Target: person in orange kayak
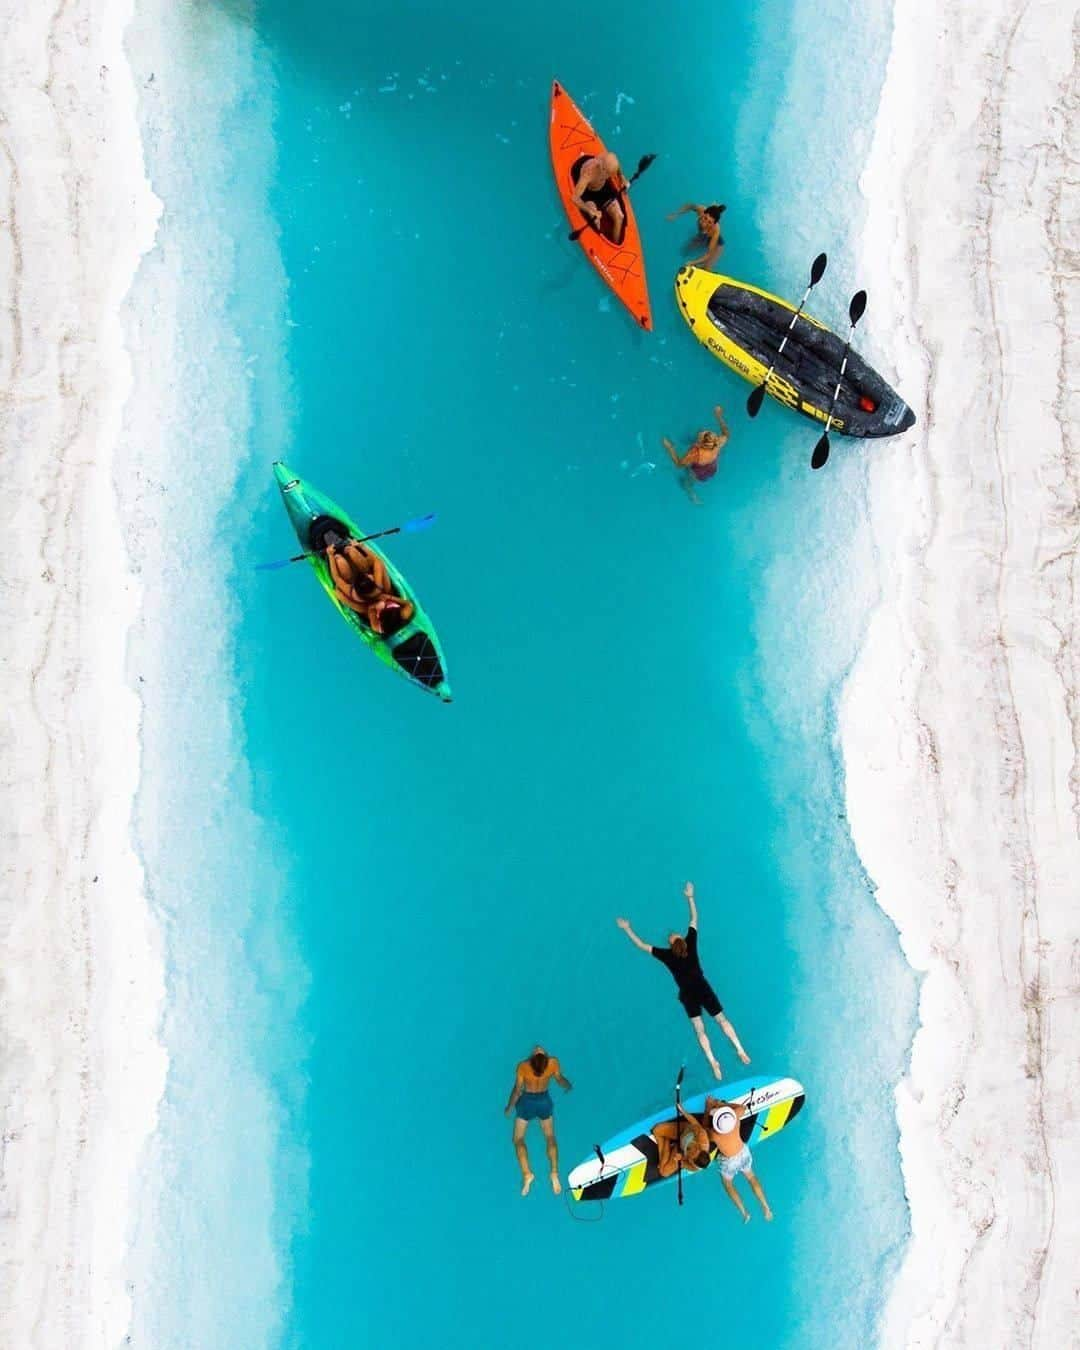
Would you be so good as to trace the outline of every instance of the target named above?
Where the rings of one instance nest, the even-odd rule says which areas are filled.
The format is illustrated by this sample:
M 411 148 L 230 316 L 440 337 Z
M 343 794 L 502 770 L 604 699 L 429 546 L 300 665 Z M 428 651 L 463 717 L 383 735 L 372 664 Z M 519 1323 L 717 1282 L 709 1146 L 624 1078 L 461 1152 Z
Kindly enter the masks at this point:
M 552 1190 L 556 1195 L 562 1191 L 558 1171 L 558 1149 L 552 1121 L 553 1105 L 549 1089 L 550 1083 L 553 1078 L 564 1091 L 571 1091 L 572 1084 L 563 1076 L 558 1059 L 547 1054 L 543 1047 L 537 1045 L 529 1058 L 517 1064 L 514 1086 L 504 1113 L 508 1115 L 517 1108 L 513 1132 L 513 1142 L 523 1181 L 521 1195 L 527 1195 L 535 1179 L 530 1165 L 525 1137 L 528 1124 L 531 1120 L 538 1120 L 545 1138 Z
M 659 1176 L 667 1178 L 675 1174 L 681 1165 L 686 1171 L 697 1171 L 708 1167 L 711 1161 L 710 1142 L 709 1135 L 696 1118 L 679 1105 L 679 1119 L 661 1122 L 653 1127 L 652 1133 L 657 1143 Z
M 752 1153 L 741 1137 L 739 1125 L 746 1113 L 746 1106 L 707 1096 L 705 1106 L 709 1142 L 716 1147 L 721 1178 L 725 1189 L 746 1223 L 750 1216 L 734 1184 L 735 1178 L 741 1173 L 745 1176 L 750 1187 L 761 1206 L 765 1220 L 772 1221 L 773 1215 L 762 1186 L 752 1169 Z
M 700 504 L 694 489 L 694 484 L 707 481 L 716 474 L 720 455 L 727 444 L 730 436 L 730 431 L 724 419 L 722 406 L 717 405 L 713 411 L 720 428 L 719 434 L 707 429 L 701 431 L 685 455 L 680 457 L 676 448 L 668 438 L 662 438 L 662 442 L 676 468 L 685 470 L 684 486 L 694 502 Z
M 716 1079 L 721 1080 L 722 1074 L 705 1031 L 702 1016 L 703 1011 L 715 1020 L 734 1047 L 741 1062 L 747 1065 L 750 1061 L 733 1026 L 726 1017 L 719 999 L 704 975 L 698 955 L 697 914 L 693 882 L 687 882 L 684 889 L 690 912 L 690 921 L 686 936 L 671 932 L 667 947 L 651 946 L 639 937 L 625 918 L 618 918 L 616 922 L 638 949 L 651 955 L 668 968 L 676 982 L 679 1000 L 691 1022 L 702 1050 Z
M 703 241 L 707 247 L 700 257 L 690 260 L 689 265 L 709 269 L 718 259 L 723 249 L 724 241 L 721 235 L 719 221 L 726 208 L 724 204 L 701 205 L 693 203 L 687 203 L 676 211 L 668 215 L 667 220 L 673 220 L 685 213 L 692 211 L 696 214 L 698 231 L 691 242 L 691 247 Z
M 608 151 L 597 156 L 582 156 L 571 166 L 571 180 L 574 186 L 572 201 L 603 235 L 613 243 L 619 246 L 623 241 L 626 229 L 626 216 L 620 196 L 626 185 L 617 156 Z

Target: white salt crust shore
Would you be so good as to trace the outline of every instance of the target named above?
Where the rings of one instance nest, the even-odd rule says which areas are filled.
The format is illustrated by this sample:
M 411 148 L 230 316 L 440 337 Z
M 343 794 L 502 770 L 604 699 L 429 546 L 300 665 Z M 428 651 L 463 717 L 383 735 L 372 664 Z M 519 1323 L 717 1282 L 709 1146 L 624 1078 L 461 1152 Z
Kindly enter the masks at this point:
M 870 501 L 882 596 L 842 698 L 841 725 L 850 821 L 857 847 L 912 966 L 924 975 L 909 1073 L 896 1092 L 903 1168 L 913 1232 L 880 1327 L 886 1347 L 966 1346 L 1063 1350 L 1080 1345 L 1080 789 L 1077 623 L 1080 387 L 1080 146 L 1076 0 L 985 0 L 981 4 L 896 0 L 894 38 L 864 184 L 869 209 L 861 265 L 870 300 L 866 324 L 882 368 L 891 372 L 921 418 L 913 434 L 869 451 Z
M 0 593 L 2 748 L 0 791 L 3 885 L 0 895 L 0 1110 L 4 1143 L 0 1176 L 0 1344 L 21 1350 L 115 1346 L 122 1342 L 132 1313 L 124 1271 L 136 1167 L 163 1089 L 167 1059 L 156 1035 L 163 993 L 160 939 L 146 902 L 141 867 L 131 845 L 130 820 L 139 767 L 139 705 L 125 674 L 127 635 L 138 611 L 141 590 L 129 573 L 113 489 L 114 457 L 132 371 L 123 344 L 119 312 L 142 254 L 151 246 L 159 207 L 144 176 L 133 84 L 122 45 L 134 0 L 69 0 L 59 6 L 0 0 L 0 482 Z

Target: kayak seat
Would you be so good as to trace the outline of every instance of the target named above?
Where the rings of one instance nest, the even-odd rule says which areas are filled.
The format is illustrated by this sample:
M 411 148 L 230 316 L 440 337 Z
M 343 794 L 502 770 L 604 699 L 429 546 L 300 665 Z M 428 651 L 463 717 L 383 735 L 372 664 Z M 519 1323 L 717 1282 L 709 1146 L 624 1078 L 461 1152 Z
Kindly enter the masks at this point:
M 312 551 L 321 551 L 323 537 L 327 531 L 332 529 L 344 539 L 349 539 L 351 531 L 348 525 L 332 516 L 324 514 L 314 518 L 309 527 L 307 545 L 308 549 Z
M 443 682 L 444 676 L 435 647 L 426 633 L 417 632 L 392 649 L 393 660 L 410 676 L 427 687 L 434 688 Z

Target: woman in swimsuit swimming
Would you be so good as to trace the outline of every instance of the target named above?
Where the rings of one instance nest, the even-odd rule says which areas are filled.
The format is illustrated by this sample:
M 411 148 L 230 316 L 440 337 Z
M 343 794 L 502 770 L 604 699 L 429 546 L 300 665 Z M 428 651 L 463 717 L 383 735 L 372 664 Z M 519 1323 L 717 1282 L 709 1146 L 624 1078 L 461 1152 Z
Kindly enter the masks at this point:
M 573 202 L 601 233 L 614 244 L 621 245 L 625 236 L 626 217 L 620 196 L 626 185 L 623 179 L 618 158 L 610 151 L 595 157 L 583 156 L 572 165 L 570 176 L 574 187 Z
M 661 439 L 675 467 L 686 471 L 684 483 L 693 501 L 700 503 L 693 489 L 694 482 L 705 482 L 716 474 L 720 455 L 729 440 L 729 429 L 723 417 L 722 407 L 718 404 L 713 411 L 720 427 L 720 434 L 709 430 L 702 430 L 686 454 L 680 457 L 675 447 L 667 437 Z
M 706 244 L 706 250 L 700 257 L 691 259 L 689 265 L 709 269 L 719 257 L 725 244 L 720 232 L 719 219 L 726 209 L 724 204 L 714 204 L 706 206 L 688 202 L 677 211 L 669 214 L 667 220 L 673 220 L 685 213 L 692 211 L 696 213 L 698 228 L 698 233 L 691 242 L 691 248 L 700 240 Z

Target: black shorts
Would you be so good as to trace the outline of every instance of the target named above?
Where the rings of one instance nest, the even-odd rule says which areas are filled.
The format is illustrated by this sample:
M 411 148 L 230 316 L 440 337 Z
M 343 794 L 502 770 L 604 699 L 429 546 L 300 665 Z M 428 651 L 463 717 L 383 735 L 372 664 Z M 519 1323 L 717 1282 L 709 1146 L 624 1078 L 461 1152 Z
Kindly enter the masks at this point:
M 621 193 L 608 182 L 601 189 L 588 189 L 579 194 L 583 201 L 591 203 L 602 211 L 613 201 L 618 200 Z M 571 169 L 571 179 L 574 190 L 578 191 L 578 175 L 581 168 L 592 156 L 583 156 L 576 161 Z
M 714 990 L 709 985 L 704 985 L 695 991 L 679 995 L 679 1000 L 686 1012 L 688 1017 L 692 1019 L 701 1015 L 703 1010 L 711 1017 L 715 1017 L 723 1012 L 723 1008 Z

